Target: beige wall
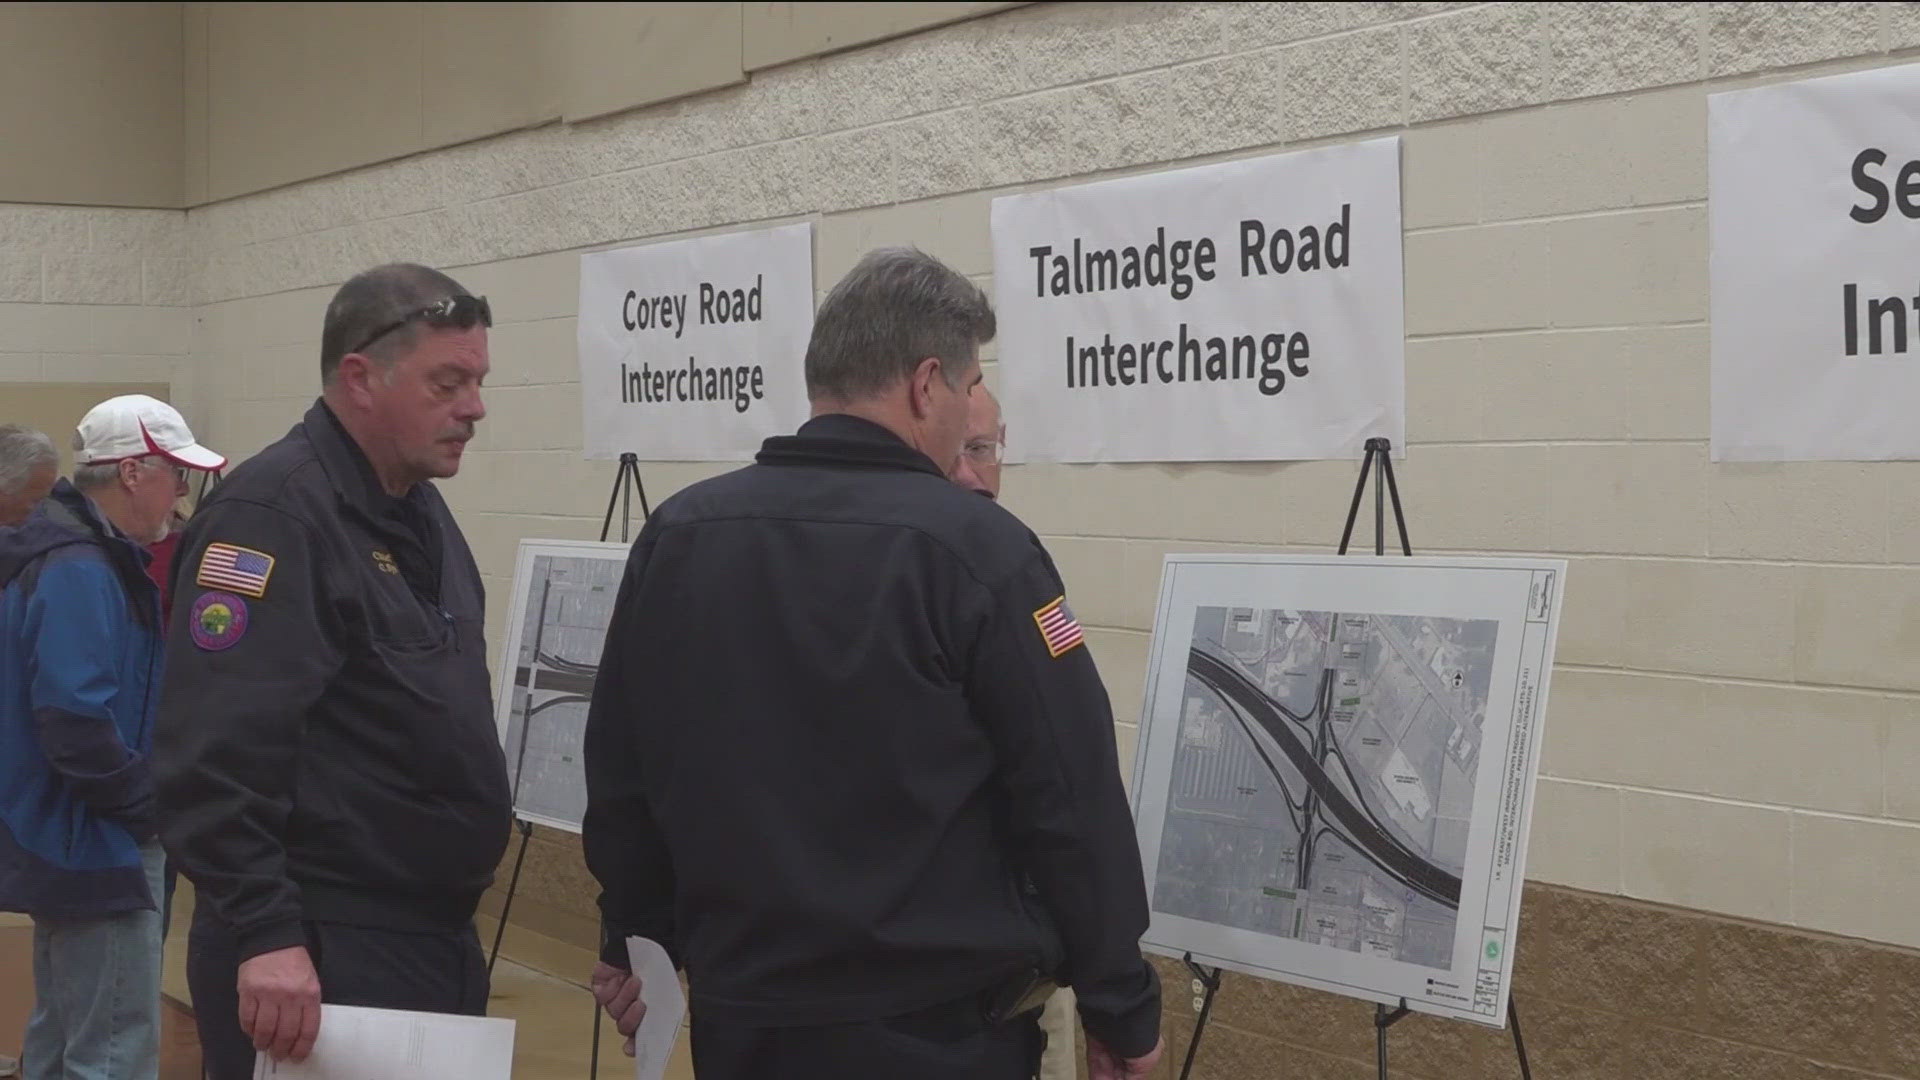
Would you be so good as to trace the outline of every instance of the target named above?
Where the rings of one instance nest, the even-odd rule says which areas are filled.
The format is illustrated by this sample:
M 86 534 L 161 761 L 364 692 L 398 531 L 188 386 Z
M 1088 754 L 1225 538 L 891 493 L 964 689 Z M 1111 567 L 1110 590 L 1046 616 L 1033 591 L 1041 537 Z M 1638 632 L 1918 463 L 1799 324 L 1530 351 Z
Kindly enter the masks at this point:
M 550 6 L 530 3 L 191 3 L 186 6 L 188 140 L 195 154 L 189 162 L 188 196 L 193 203 L 231 197 L 513 129 L 557 116 L 548 52 Z
M 0 201 L 179 208 L 235 197 L 560 119 L 578 122 L 742 82 L 747 72 L 1016 6 L 1008 3 L 820 3 L 186 3 L 0 3 Z
M 198 265 L 186 253 L 186 214 L 176 211 L 10 204 L 0 203 L 0 420 L 27 420 L 27 410 L 46 417 L 43 398 L 48 384 L 128 384 L 166 386 L 176 402 L 193 391 L 191 300 L 197 288 Z M 48 433 L 64 441 L 80 413 L 64 420 L 65 428 Z
M 195 351 L 214 439 L 244 455 L 284 430 L 314 391 L 313 348 L 328 289 L 371 262 L 403 256 L 449 267 L 495 301 L 493 410 L 463 476 L 447 486 L 503 611 L 515 542 L 524 536 L 593 537 L 613 469 L 581 460 L 573 331 L 579 249 L 755 221 L 815 220 L 816 276 L 824 290 L 870 245 L 913 240 L 985 282 L 991 269 L 987 211 L 993 194 L 1082 177 L 1324 143 L 1388 129 L 1404 134 L 1409 450 L 1400 478 L 1419 551 L 1560 553 L 1573 563 L 1529 868 L 1537 880 L 1891 942 L 1920 944 L 1920 818 L 1920 722 L 1908 600 L 1920 586 L 1915 464 L 1714 465 L 1708 461 L 1705 98 L 1714 89 L 1892 62 L 1920 43 L 1920 9 L 1866 5 L 1593 5 L 1039 4 L 764 71 L 721 89 L 573 127 L 544 127 L 193 210 L 188 231 L 207 286 Z M 1010 469 L 1007 504 L 1045 535 L 1063 568 L 1114 699 L 1123 754 L 1131 757 L 1160 554 L 1225 547 L 1328 550 L 1351 489 L 1351 462 L 1027 467 Z M 647 465 L 656 499 L 721 466 Z
M 742 64 L 751 71 L 865 44 L 1020 5 L 1014 3 L 970 2 L 874 3 L 846 2 L 764 3 L 741 3 L 743 22 Z
M 183 204 L 183 39 L 180 3 L 0 3 L 0 201 L 177 208 Z
M 59 470 L 61 475 L 71 475 L 73 456 L 71 438 L 81 419 L 98 403 L 113 397 L 129 394 L 143 394 L 164 400 L 171 396 L 171 387 L 164 383 L 113 384 L 109 383 L 64 383 L 0 383 L 0 422 L 24 424 L 49 435 L 53 440 L 60 457 Z

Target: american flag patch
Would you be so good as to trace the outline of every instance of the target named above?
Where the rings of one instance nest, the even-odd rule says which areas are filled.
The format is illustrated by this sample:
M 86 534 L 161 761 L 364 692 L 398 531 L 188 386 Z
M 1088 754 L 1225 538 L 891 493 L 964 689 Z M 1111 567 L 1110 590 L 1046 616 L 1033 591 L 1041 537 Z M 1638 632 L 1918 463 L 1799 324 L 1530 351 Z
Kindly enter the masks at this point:
M 1033 616 L 1045 644 L 1051 656 L 1057 658 L 1083 643 L 1083 631 L 1066 603 L 1065 598 L 1061 596 L 1035 612 Z
M 213 543 L 206 548 L 201 559 L 196 580 L 199 586 L 231 591 L 255 598 L 263 598 L 275 561 L 273 556 L 251 549 L 224 543 Z

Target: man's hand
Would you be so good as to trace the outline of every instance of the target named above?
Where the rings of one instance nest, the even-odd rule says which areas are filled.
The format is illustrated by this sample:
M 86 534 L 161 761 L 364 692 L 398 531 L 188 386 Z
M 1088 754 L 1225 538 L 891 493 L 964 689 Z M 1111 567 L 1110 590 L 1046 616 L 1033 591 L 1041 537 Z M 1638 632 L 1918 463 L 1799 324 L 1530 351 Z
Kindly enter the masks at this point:
M 1087 1060 L 1090 1080 L 1139 1080 L 1148 1076 L 1158 1064 L 1164 1051 L 1164 1038 L 1160 1039 L 1149 1053 L 1141 1057 L 1129 1059 L 1120 1058 L 1089 1034 L 1087 1038 Z
M 647 1009 L 640 999 L 641 981 L 629 971 L 598 961 L 591 976 L 591 987 L 596 1000 L 614 1021 L 617 1029 L 626 1039 L 623 1049 L 629 1058 L 635 1054 L 634 1035 Z
M 304 1061 L 311 1052 L 318 1034 L 321 1012 L 321 984 L 305 947 L 296 946 L 257 955 L 241 963 L 238 970 L 239 1019 L 241 1028 L 251 1037 L 256 1050 L 267 1052 L 276 1060 Z

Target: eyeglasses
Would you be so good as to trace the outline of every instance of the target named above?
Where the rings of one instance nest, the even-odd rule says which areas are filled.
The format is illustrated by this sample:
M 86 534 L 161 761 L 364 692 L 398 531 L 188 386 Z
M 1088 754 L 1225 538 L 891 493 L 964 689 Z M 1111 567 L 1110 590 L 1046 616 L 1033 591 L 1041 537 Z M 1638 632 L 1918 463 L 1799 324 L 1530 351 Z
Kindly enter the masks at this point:
M 971 461 L 977 464 L 1000 464 L 1004 456 L 1004 442 L 1000 439 L 976 439 L 968 441 L 964 446 L 963 453 Z
M 188 479 L 189 469 L 185 466 L 172 463 L 164 458 L 151 456 L 140 459 L 142 465 L 154 466 L 169 469 L 173 474 L 177 483 L 186 484 Z
M 484 296 L 457 295 L 449 297 L 409 312 L 401 318 L 377 330 L 349 352 L 361 353 L 381 338 L 417 319 L 423 320 L 433 327 L 467 329 L 478 323 L 492 327 L 490 304 Z

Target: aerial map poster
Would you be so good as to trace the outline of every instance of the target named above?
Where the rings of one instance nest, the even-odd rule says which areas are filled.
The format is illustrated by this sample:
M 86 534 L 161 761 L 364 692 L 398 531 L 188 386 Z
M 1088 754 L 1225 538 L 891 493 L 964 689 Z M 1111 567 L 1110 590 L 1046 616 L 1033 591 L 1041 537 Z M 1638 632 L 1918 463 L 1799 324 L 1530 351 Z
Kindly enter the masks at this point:
M 1565 572 L 1562 560 L 1264 555 L 1173 555 L 1164 568 L 1132 789 L 1152 912 L 1146 948 L 1250 974 L 1495 1026 L 1504 1025 L 1533 791 Z
M 519 550 L 512 591 L 512 605 L 497 678 L 496 711 L 517 817 L 579 833 L 585 810 L 586 792 L 582 754 L 586 719 L 606 632 L 631 545 L 578 541 L 522 540 Z

